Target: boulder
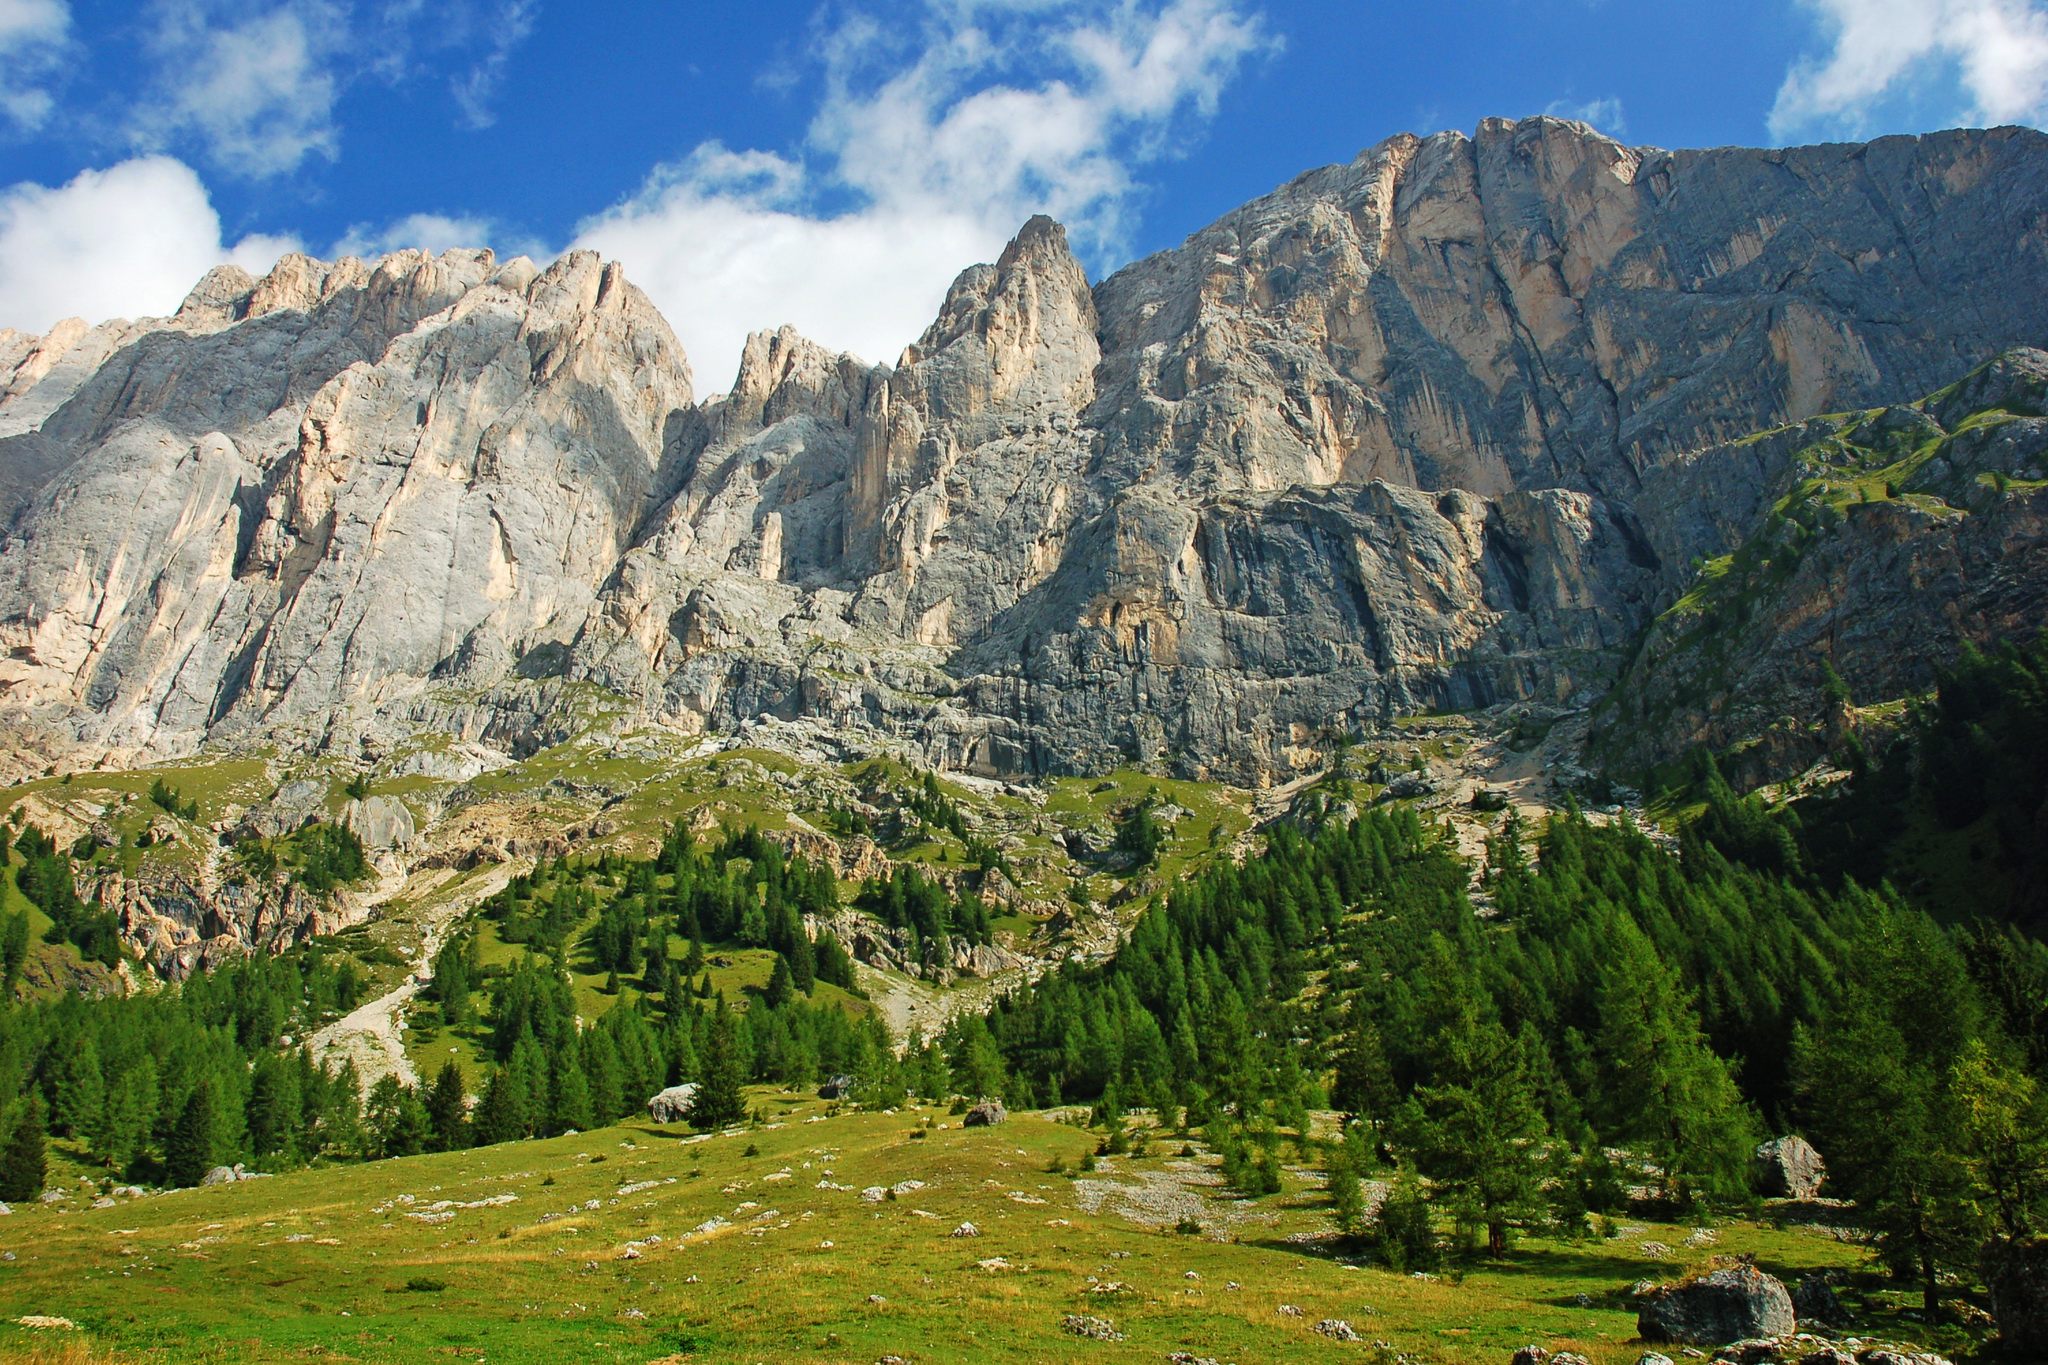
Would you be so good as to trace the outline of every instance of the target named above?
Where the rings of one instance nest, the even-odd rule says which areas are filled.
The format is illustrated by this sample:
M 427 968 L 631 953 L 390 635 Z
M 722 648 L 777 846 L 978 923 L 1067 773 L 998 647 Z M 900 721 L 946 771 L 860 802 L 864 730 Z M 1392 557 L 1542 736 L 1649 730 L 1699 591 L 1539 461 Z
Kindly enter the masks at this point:
M 1765 1196 L 1805 1200 L 1818 1196 L 1824 1175 L 1824 1163 L 1819 1153 L 1802 1138 L 1788 1135 L 1762 1143 L 1755 1150 L 1753 1161 L 1758 1188 Z
M 1658 1352 L 1645 1352 L 1636 1360 L 1635 1365 L 1675 1365 L 1671 1358 Z
M 698 1087 L 692 1082 L 665 1088 L 647 1101 L 647 1108 L 652 1121 L 663 1124 L 686 1122 Z
M 2037 1237 L 1999 1247 L 1987 1256 L 1984 1271 L 1999 1336 L 2009 1354 L 2017 1358 L 2048 1359 L 2048 1238 Z
M 992 1126 L 1004 1122 L 1008 1117 L 1006 1108 L 1000 1101 L 990 1100 L 978 1104 L 968 1110 L 963 1119 L 963 1127 L 975 1127 Z
M 1836 1294 L 1830 1276 L 1825 1274 L 1810 1274 L 1801 1278 L 1791 1292 L 1794 1313 L 1803 1331 L 1818 1325 L 1835 1325 L 1847 1322 L 1847 1315 Z
M 1545 1348 L 1531 1344 L 1516 1350 L 1511 1358 L 1510 1365 L 1546 1365 L 1550 1358 L 1550 1352 Z
M 379 794 L 349 801 L 342 815 L 342 823 L 358 836 L 369 850 L 403 849 L 412 843 L 416 835 L 415 823 L 408 807 L 397 798 Z
M 852 1091 L 854 1084 L 854 1078 L 844 1074 L 831 1077 L 818 1089 L 818 1097 L 827 1100 L 838 1100 L 847 1097 Z
M 1721 1269 L 1690 1281 L 1660 1289 L 1645 1298 L 1638 1314 L 1638 1333 L 1646 1341 L 1709 1345 L 1794 1334 L 1797 1324 L 1789 1293 L 1781 1282 L 1746 1263 Z
M 222 1165 L 214 1167 L 208 1170 L 199 1182 L 203 1187 L 236 1182 L 239 1178 L 234 1168 Z

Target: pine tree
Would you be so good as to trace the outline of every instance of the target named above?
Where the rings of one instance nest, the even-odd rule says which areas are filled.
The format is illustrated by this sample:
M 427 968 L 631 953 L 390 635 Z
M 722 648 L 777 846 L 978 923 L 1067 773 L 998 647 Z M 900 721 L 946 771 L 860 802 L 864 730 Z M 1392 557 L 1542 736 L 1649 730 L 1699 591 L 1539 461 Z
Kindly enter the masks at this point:
M 27 1105 L 23 1108 L 4 1150 L 0 1152 L 0 1199 L 17 1202 L 33 1200 L 43 1192 L 46 1179 L 46 1160 L 43 1107 L 40 1097 L 32 1094 Z
M 1965 1146 L 1958 1109 L 1946 1088 L 1971 1039 L 1984 1036 L 1990 1025 L 1953 943 L 1923 914 L 1893 909 L 1875 914 L 1849 947 L 1843 990 L 1817 1028 L 1802 1030 L 1795 1047 L 1794 1071 L 1812 1139 L 1828 1161 L 1830 1181 L 1856 1201 L 1867 1225 L 1879 1233 L 1878 1254 L 1896 1275 L 1920 1281 L 1928 1319 L 1937 1315 L 1941 1275 L 1972 1267 L 1986 1231 L 1985 1212 L 1972 1198 L 1968 1167 L 1956 1157 Z
M 475 1118 L 475 1138 L 478 1145 L 492 1145 L 522 1138 L 526 1135 L 525 1116 L 527 1101 L 517 1074 L 509 1065 L 495 1068 L 486 1083 Z
M 607 1126 L 616 1122 L 629 1112 L 625 1101 L 617 1047 L 608 1028 L 596 1027 L 585 1031 L 581 1039 L 582 1064 L 589 1083 L 592 1114 L 596 1126 Z
M 444 1151 L 461 1150 L 469 1145 L 469 1126 L 462 1069 L 456 1059 L 450 1058 L 443 1065 L 435 1080 L 426 1104 L 434 1149 Z
M 738 1047 L 736 1014 L 721 1004 L 715 1008 L 699 1090 L 692 1101 L 690 1120 L 694 1127 L 706 1129 L 719 1128 L 745 1121 L 746 1109 L 742 1087 L 743 1077 Z
M 98 1124 L 105 1098 L 104 1081 L 96 1045 L 92 1037 L 87 1035 L 73 1047 L 65 1058 L 59 1071 L 51 1117 L 56 1130 L 68 1136 L 80 1136 L 90 1132 Z
M 547 1131 L 558 1133 L 587 1131 L 594 1126 L 589 1088 L 575 1046 L 563 1048 L 557 1056 L 553 1070 L 552 1085 L 552 1104 Z
M 1433 1197 L 1465 1224 L 1485 1228 L 1489 1255 L 1505 1255 L 1508 1223 L 1536 1209 L 1542 1174 L 1535 1162 L 1537 1143 L 1548 1131 L 1532 1081 L 1525 1045 L 1488 1014 L 1490 999 L 1457 959 L 1449 943 L 1439 935 L 1433 942 L 1420 985 L 1436 1021 L 1427 1052 L 1438 1060 L 1433 1084 L 1419 1085 L 1394 1118 L 1395 1138 L 1412 1154 L 1417 1169 L 1433 1183 Z
M 1736 1195 L 1745 1188 L 1755 1132 L 1726 1063 L 1712 1052 L 1676 972 L 1628 917 L 1618 916 L 1606 938 L 1608 960 L 1596 994 L 1601 1023 L 1594 1050 L 1599 1059 L 1598 1092 L 1606 1122 L 1601 1130 L 1612 1139 L 1644 1142 L 1663 1171 L 1668 1193 L 1681 1208 L 1689 1208 L 1701 1194 Z
M 252 1075 L 250 1093 L 245 1109 L 251 1147 L 259 1157 L 289 1153 L 301 1124 L 301 1097 L 297 1071 L 288 1057 L 268 1051 L 258 1055 Z
M 669 972 L 670 964 L 665 944 L 657 947 L 651 940 L 644 955 L 644 968 L 642 978 L 642 988 L 649 996 L 660 996 L 666 994 L 669 988 Z
M 787 1004 L 794 993 L 792 974 L 786 957 L 778 951 L 763 996 L 769 1008 L 779 1009 Z
M 20 980 L 30 945 L 30 925 L 27 911 L 6 915 L 0 922 L 0 965 L 4 965 L 4 980 L 7 988 L 12 989 Z
M 196 1186 L 216 1162 L 218 1140 L 215 1097 L 212 1080 L 202 1079 L 189 1093 L 166 1144 L 165 1155 L 167 1171 L 173 1184 L 180 1186 Z

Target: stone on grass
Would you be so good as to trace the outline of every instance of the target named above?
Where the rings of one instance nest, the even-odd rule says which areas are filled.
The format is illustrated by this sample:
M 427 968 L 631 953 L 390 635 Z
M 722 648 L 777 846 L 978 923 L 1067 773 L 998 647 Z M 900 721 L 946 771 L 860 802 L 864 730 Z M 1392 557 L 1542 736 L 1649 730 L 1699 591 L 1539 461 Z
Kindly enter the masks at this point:
M 646 1107 L 653 1122 L 663 1124 L 686 1122 L 698 1087 L 693 1082 L 665 1088 L 649 1099 Z
M 1645 1341 L 1706 1345 L 1792 1335 L 1797 1327 L 1790 1296 L 1781 1282 L 1746 1263 L 1717 1270 L 1700 1278 L 1659 1289 L 1643 1299 L 1638 1316 L 1638 1332 Z
M 1799 1358 L 1799 1365 L 1857 1365 L 1854 1354 L 1843 1347 L 1832 1345 L 1825 1345 Z
M 969 1238 L 981 1236 L 980 1231 L 972 1222 L 964 1222 L 947 1235 L 953 1238 Z
M 208 1170 L 199 1182 L 203 1187 L 236 1182 L 239 1178 L 235 1170 L 231 1167 L 222 1165 L 214 1167 Z
M 1518 1349 L 1511 1358 L 1510 1365 L 1546 1365 L 1550 1358 L 1550 1353 L 1547 1349 L 1531 1344 Z
M 1824 1163 L 1819 1153 L 1801 1137 L 1787 1136 L 1764 1142 L 1755 1149 L 1753 1159 L 1758 1188 L 1765 1196 L 1805 1200 L 1815 1198 L 1818 1194 L 1824 1177 Z
M 1006 1108 L 1001 1101 L 989 1100 L 978 1104 L 968 1110 L 963 1119 L 963 1127 L 977 1127 L 992 1126 L 1004 1122 L 1008 1117 Z
M 1061 1326 L 1070 1334 L 1084 1338 L 1107 1341 L 1122 1341 L 1124 1337 L 1111 1321 L 1086 1315 L 1068 1314 L 1063 1317 Z
M 844 1074 L 831 1077 L 819 1087 L 818 1094 L 819 1098 L 827 1100 L 840 1100 L 850 1095 L 855 1083 L 853 1077 Z
M 1362 1339 L 1346 1320 L 1326 1319 L 1315 1324 L 1312 1330 L 1335 1341 L 1349 1342 L 1358 1341 Z
M 1634 1365 L 1675 1365 L 1670 1357 L 1656 1352 L 1646 1352 L 1638 1358 Z
M 1846 1323 L 1847 1317 L 1829 1277 L 1825 1272 L 1805 1275 L 1791 1291 L 1791 1298 L 1796 1318 L 1802 1329 L 1808 1329 L 1812 1326 Z

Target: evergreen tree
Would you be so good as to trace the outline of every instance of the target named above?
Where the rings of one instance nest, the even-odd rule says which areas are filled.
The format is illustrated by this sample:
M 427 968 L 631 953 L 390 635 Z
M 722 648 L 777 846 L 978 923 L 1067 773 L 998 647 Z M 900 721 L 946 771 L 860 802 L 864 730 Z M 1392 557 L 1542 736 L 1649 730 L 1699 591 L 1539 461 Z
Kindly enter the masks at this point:
M 43 1106 L 39 1096 L 32 1095 L 22 1109 L 4 1150 L 0 1152 L 0 1199 L 16 1202 L 33 1200 L 43 1192 L 46 1179 L 46 1159 Z
M 1548 1131 L 1530 1075 L 1530 1060 L 1523 1044 L 1483 1010 L 1490 1001 L 1453 955 L 1448 941 L 1436 938 L 1422 985 L 1437 1019 L 1428 1051 L 1438 1060 L 1435 1083 L 1417 1086 L 1393 1121 L 1397 1139 L 1412 1155 L 1417 1169 L 1433 1183 L 1433 1197 L 1465 1225 L 1485 1228 L 1488 1255 L 1505 1255 L 1508 1224 L 1536 1209 L 1542 1173 L 1536 1163 L 1536 1144 Z
M 580 1132 L 589 1130 L 594 1126 L 588 1082 L 575 1048 L 565 1048 L 556 1058 L 552 1080 L 552 1105 L 547 1128 L 550 1133 Z
M 1963 1145 L 1957 1109 L 1946 1089 L 1971 1040 L 1983 1036 L 1987 1025 L 1981 1002 L 1952 943 L 1924 915 L 1894 908 L 1877 913 L 1859 932 L 1839 997 L 1820 1022 L 1796 1040 L 1795 1071 L 1811 1136 L 1828 1161 L 1831 1182 L 1856 1201 L 1868 1225 L 1879 1233 L 1878 1254 L 1896 1274 L 1919 1282 L 1929 1320 L 1937 1314 L 1941 1274 L 1972 1267 L 1986 1230 L 1982 1208 L 1971 1197 L 1967 1168 L 1956 1156 Z
M 290 1057 L 266 1051 L 256 1058 L 246 1110 L 246 1121 L 252 1149 L 257 1156 L 289 1154 L 299 1131 L 302 1119 L 299 1077 Z
M 667 955 L 666 944 L 657 945 L 650 940 L 644 955 L 644 965 L 642 977 L 642 990 L 650 996 L 660 996 L 666 994 L 669 988 L 669 978 L 670 960 Z
M 1607 936 L 1608 961 L 1595 995 L 1602 1024 L 1594 1047 L 1599 1060 L 1598 1088 L 1605 1120 L 1601 1131 L 1611 1140 L 1644 1142 L 1663 1172 L 1668 1192 L 1682 1209 L 1704 1194 L 1733 1196 L 1746 1188 L 1749 1158 L 1756 1136 L 1727 1064 L 1711 1050 L 1676 972 L 1631 920 L 1620 916 Z
M 779 1009 L 788 1004 L 795 990 L 788 961 L 779 951 L 775 955 L 770 977 L 764 991 L 764 1000 L 771 1009 Z
M 692 1101 L 690 1120 L 695 1127 L 706 1129 L 721 1128 L 744 1121 L 746 1109 L 742 1088 L 744 1074 L 739 1056 L 736 1014 L 721 1004 L 714 1009 L 700 1087 Z
M 414 1155 L 427 1150 L 431 1136 L 430 1118 L 417 1090 L 404 1084 L 393 1075 L 385 1075 L 373 1084 L 365 1105 L 365 1137 L 375 1156 L 386 1158 Z
M 96 1044 L 89 1034 L 63 1060 L 58 1076 L 51 1113 L 52 1122 L 59 1132 L 69 1136 L 82 1136 L 92 1131 L 99 1121 L 105 1098 L 103 1077 Z
M 465 1084 L 461 1066 L 451 1057 L 443 1065 L 435 1080 L 426 1103 L 432 1144 L 435 1150 L 448 1151 L 464 1149 L 469 1146 L 469 1123 L 465 1097 Z
M 525 1117 L 527 1100 L 517 1073 L 509 1066 L 494 1067 L 487 1081 L 475 1116 L 475 1140 L 480 1145 L 493 1145 L 522 1138 L 526 1135 Z
M 4 966 L 4 985 L 11 990 L 19 983 L 30 945 L 30 925 L 27 911 L 6 915 L 0 922 L 0 966 Z
M 217 1163 L 219 1139 L 214 1087 L 211 1079 L 202 1079 L 188 1094 L 165 1146 L 166 1169 L 172 1184 L 180 1186 L 196 1186 Z

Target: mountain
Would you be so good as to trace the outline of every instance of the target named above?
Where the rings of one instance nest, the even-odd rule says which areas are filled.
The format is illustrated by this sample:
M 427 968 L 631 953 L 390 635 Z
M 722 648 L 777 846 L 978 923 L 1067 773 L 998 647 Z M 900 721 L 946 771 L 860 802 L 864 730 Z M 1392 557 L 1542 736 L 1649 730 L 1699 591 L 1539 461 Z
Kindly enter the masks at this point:
M 838 754 L 906 744 L 933 765 L 990 775 L 1094 771 L 1127 763 L 1256 786 L 1324 768 L 1334 740 L 1411 712 L 1512 703 L 1579 709 L 1623 679 L 1617 714 L 1650 714 L 1673 685 L 1670 610 L 1770 524 L 1801 449 L 1896 419 L 1956 438 L 1933 394 L 2013 347 L 2048 344 L 2048 137 L 2010 127 L 1784 150 L 1628 148 L 1573 122 L 1539 118 L 1387 142 L 1294 181 L 1092 287 L 1055 222 L 1033 218 L 995 262 L 962 272 L 932 326 L 891 368 L 828 352 L 787 329 L 750 338 L 731 392 L 699 400 L 674 335 L 619 267 L 576 252 L 545 268 L 472 250 L 212 271 L 173 318 L 0 335 L 0 689 L 20 771 L 269 746 L 375 756 L 408 736 L 438 732 L 522 754 L 559 739 L 593 688 L 683 731 L 729 732 L 774 717 Z M 1919 493 L 1877 482 L 1892 511 L 1848 516 L 1895 548 L 1832 589 L 1858 636 L 1832 662 L 1859 699 L 1925 686 L 1958 643 L 2039 614 L 2038 516 L 2025 509 L 1975 549 L 1916 560 L 1954 521 Z M 1700 685 L 1683 725 L 1639 725 L 1609 751 L 1636 770 L 1693 744 L 1750 742 L 1786 695 L 1818 712 L 1817 668 L 1841 636 L 1788 633 L 1814 599 L 1782 592 L 1729 638 L 1743 659 Z M 1938 561 L 1964 575 L 2004 562 L 2002 615 L 1955 591 L 1926 611 L 1906 581 Z M 1997 454 L 1997 496 L 2035 507 L 2040 432 L 2022 423 Z M 1778 679 L 1720 725 L 1723 691 L 1760 670 Z

